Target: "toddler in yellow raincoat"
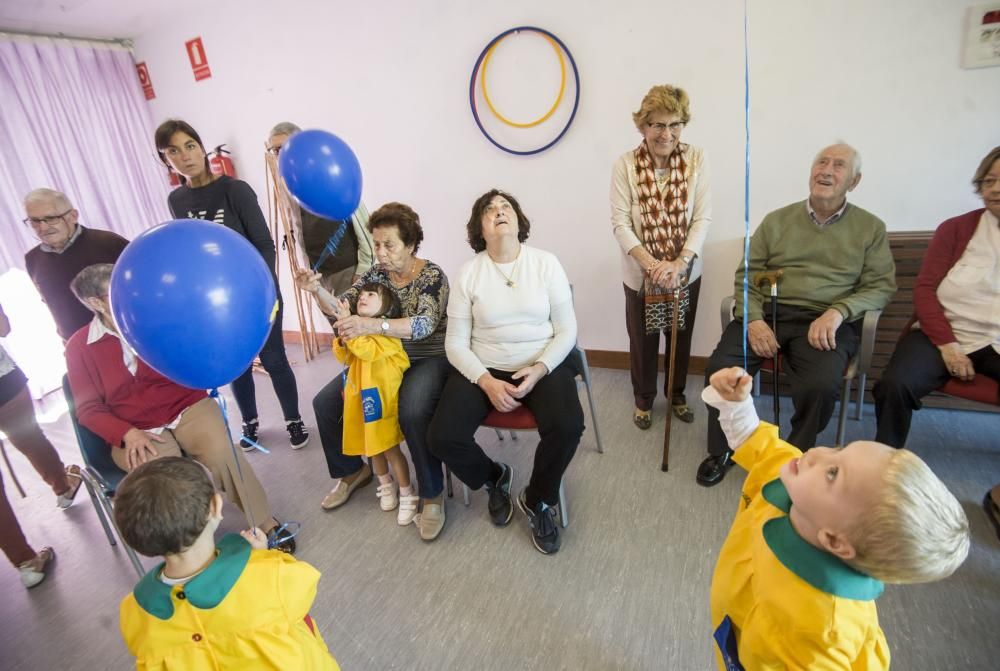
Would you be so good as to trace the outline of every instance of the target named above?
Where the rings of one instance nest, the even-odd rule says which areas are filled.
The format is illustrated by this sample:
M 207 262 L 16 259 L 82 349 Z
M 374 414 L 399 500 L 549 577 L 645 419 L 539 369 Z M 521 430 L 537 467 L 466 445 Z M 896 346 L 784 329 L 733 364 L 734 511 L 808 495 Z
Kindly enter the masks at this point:
M 120 629 L 139 671 L 261 670 L 340 671 L 308 612 L 315 598 L 320 572 L 280 550 L 268 550 L 266 537 L 258 528 L 225 536 L 216 544 L 213 536 L 222 519 L 223 500 L 203 465 L 182 457 L 162 457 L 139 466 L 124 479 L 115 495 L 114 518 L 125 542 L 145 556 L 163 556 L 165 561 L 144 576 L 120 605 Z
M 948 577 L 964 560 L 969 550 L 969 524 L 960 503 L 914 453 L 867 441 L 856 441 L 841 449 L 817 447 L 805 453 L 778 438 L 776 426 L 760 422 L 749 396 L 751 378 L 740 368 L 731 368 L 715 372 L 701 397 L 720 411 L 720 421 L 737 463 L 748 471 L 736 517 L 719 555 L 711 586 L 711 615 L 718 667 L 727 671 L 748 670 L 806 669 L 823 671 L 888 669 L 891 655 L 878 621 L 875 602 L 885 583 L 924 583 Z
M 343 436 L 343 454 L 369 457 L 379 483 L 376 491 L 381 509 L 388 512 L 398 508 L 397 521 L 400 526 L 410 525 L 416 515 L 419 497 L 411 483 L 408 462 L 399 445 L 403 436 L 398 420 L 398 395 L 404 372 L 409 368 L 410 363 L 399 339 L 383 335 L 363 335 L 344 341 L 338 338 L 334 342 L 334 352 L 338 360 L 345 364 Z M 365 317 L 394 318 L 400 312 L 395 297 L 386 285 L 371 283 L 361 286 L 357 300 L 357 315 Z M 339 301 L 337 320 L 349 316 L 350 308 L 346 301 Z M 398 483 L 394 482 L 389 470 L 390 465 Z

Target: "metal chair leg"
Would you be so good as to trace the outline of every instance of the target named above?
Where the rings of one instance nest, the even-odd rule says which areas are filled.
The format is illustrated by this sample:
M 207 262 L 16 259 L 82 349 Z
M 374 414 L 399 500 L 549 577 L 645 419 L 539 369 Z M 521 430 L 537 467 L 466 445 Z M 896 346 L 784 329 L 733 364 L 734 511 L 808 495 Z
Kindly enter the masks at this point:
M 566 501 L 564 485 L 561 480 L 559 490 L 559 513 L 561 525 L 564 529 L 568 526 L 569 520 L 569 515 Z
M 446 490 L 448 498 L 453 498 L 454 495 L 452 478 L 450 470 L 446 465 L 445 467 Z
M 116 539 L 107 518 L 104 513 L 104 508 L 98 499 L 99 493 L 103 497 L 103 490 L 88 469 L 81 469 L 81 476 L 86 487 L 93 506 L 106 535 L 110 545 L 113 547 L 117 545 Z
M 462 483 L 463 489 L 463 494 L 464 504 L 466 507 L 470 506 L 470 494 L 468 486 L 464 482 Z
M 841 391 L 837 433 L 836 438 L 836 446 L 838 447 L 843 445 L 844 438 L 846 430 L 846 422 L 851 395 L 851 378 L 845 378 L 843 382 L 843 386 Z
M 499 429 L 494 429 L 495 432 L 497 436 L 498 440 L 502 441 L 505 440 L 505 439 L 502 433 Z
M 863 417 L 864 398 L 867 374 L 863 373 L 859 375 L 859 385 L 856 403 L 855 415 L 854 419 L 859 420 Z
M 595 407 L 592 393 L 590 369 L 585 354 L 581 354 L 582 364 L 582 374 L 586 390 L 595 437 L 598 453 L 604 454 L 604 452 L 599 430 Z

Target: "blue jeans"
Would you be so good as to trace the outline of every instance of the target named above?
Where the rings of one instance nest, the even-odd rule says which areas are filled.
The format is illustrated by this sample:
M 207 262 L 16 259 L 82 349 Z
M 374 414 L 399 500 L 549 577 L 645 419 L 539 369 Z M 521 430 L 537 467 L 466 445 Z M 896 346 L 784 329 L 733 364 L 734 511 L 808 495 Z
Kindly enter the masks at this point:
M 399 393 L 399 422 L 410 452 L 421 498 L 426 499 L 436 498 L 443 490 L 442 462 L 431 454 L 428 444 L 428 429 L 451 368 L 445 356 L 411 360 L 411 366 L 404 374 Z M 342 451 L 343 439 L 343 375 L 339 374 L 315 395 L 313 402 L 316 422 L 331 477 L 337 479 L 356 473 L 364 462 L 360 456 L 345 456 Z

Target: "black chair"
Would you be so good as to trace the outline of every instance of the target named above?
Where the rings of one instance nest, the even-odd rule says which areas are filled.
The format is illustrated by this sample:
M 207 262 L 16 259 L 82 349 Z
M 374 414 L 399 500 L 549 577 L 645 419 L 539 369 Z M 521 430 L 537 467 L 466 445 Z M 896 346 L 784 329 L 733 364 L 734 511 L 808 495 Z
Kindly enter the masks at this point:
M 145 571 L 136 552 L 121 539 L 121 535 L 115 524 L 112 509 L 112 499 L 119 484 L 126 474 L 115 464 L 110 455 L 112 448 L 102 439 L 78 422 L 74 400 L 68 381 L 68 376 L 63 377 L 63 390 L 68 410 L 84 463 L 81 474 L 93 505 L 111 546 L 116 546 L 119 539 L 139 577 L 145 576 Z

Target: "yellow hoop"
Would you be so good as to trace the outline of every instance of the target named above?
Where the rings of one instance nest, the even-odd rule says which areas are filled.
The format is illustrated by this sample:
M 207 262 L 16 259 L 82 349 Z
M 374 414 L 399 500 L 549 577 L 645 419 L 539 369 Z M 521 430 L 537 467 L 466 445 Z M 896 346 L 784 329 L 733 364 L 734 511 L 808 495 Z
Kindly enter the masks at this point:
M 561 74 L 561 81 L 557 99 L 547 113 L 537 120 L 527 123 L 519 123 L 511 121 L 499 113 L 490 100 L 486 86 L 487 67 L 493 51 L 502 39 L 493 44 L 487 52 L 482 65 L 481 87 L 484 99 L 492 113 L 502 122 L 510 126 L 518 128 L 529 128 L 541 124 L 552 116 L 561 102 L 565 90 L 566 76 L 565 61 L 561 49 L 551 37 L 544 35 L 545 39 L 549 41 L 558 56 Z

